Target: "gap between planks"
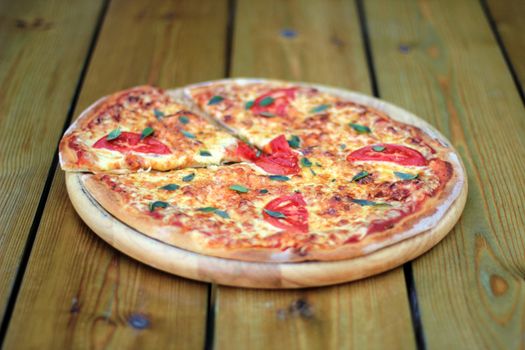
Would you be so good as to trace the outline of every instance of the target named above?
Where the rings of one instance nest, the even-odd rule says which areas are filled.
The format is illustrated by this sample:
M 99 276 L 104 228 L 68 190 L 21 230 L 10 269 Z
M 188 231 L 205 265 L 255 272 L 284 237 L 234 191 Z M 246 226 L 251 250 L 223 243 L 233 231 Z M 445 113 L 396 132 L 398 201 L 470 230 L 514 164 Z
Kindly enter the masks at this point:
M 481 7 L 486 18 L 489 26 L 493 34 L 499 48 L 509 71 L 511 75 L 516 88 L 523 103 L 525 104 L 525 94 L 523 88 L 520 83 L 519 78 L 513 65 L 507 50 L 504 44 L 493 15 L 492 14 L 487 3 L 487 0 L 479 0 Z
M 47 200 L 58 162 L 58 144 L 60 140 L 58 140 L 54 155 L 48 171 L 46 179 L 29 232 L 20 263 L 6 307 L 6 310 L 0 326 L 0 348 L 2 347 L 14 309 L 22 282 L 24 277 L 41 219 Z M 95 47 L 106 15 L 110 0 L 104 0 L 97 19 L 86 55 L 70 105 L 67 112 L 67 115 L 62 128 L 62 134 L 66 131 L 71 121 L 90 62 Z

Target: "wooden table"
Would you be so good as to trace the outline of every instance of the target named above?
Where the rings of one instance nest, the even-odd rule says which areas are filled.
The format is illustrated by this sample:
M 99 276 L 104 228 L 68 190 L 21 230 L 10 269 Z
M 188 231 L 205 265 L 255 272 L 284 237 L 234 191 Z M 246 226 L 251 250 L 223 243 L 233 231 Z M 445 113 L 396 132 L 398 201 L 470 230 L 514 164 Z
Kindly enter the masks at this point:
M 54 0 L 0 1 L 0 292 L 1 335 L 4 348 L 65 348 L 240 349 L 453 348 L 521 349 L 525 348 L 525 125 L 523 85 L 525 77 L 525 2 L 520 0 L 441 0 L 286 1 L 212 0 L 194 1 L 174 0 Z M 77 216 L 66 194 L 63 172 L 57 167 L 56 145 L 66 127 L 85 107 L 101 95 L 145 82 L 168 87 L 230 76 L 256 76 L 310 81 L 339 86 L 379 96 L 418 114 L 442 131 L 461 153 L 468 171 L 469 195 L 464 214 L 450 235 L 427 255 L 387 273 L 346 285 L 291 291 L 246 290 L 191 281 L 154 270 L 114 250 L 94 235 Z

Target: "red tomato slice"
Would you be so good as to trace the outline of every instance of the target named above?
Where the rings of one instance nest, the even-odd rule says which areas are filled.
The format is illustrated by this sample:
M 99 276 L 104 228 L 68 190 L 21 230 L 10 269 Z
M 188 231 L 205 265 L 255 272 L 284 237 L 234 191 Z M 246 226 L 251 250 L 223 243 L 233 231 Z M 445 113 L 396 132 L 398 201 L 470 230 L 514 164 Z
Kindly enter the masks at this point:
M 103 137 L 93 144 L 93 148 L 102 148 L 117 151 L 123 153 L 133 151 L 141 153 L 162 154 L 167 154 L 171 153 L 169 148 L 161 142 L 151 136 L 141 139 L 141 134 L 130 132 L 122 132 L 116 139 L 109 141 L 107 139 L 107 135 Z
M 376 145 L 371 145 L 363 147 L 352 152 L 347 157 L 347 161 L 354 161 L 365 160 L 391 162 L 402 165 L 417 166 L 423 166 L 427 164 L 427 161 L 421 153 L 411 148 L 404 146 L 392 144 L 380 144 Z M 377 151 L 373 148 L 384 147 L 383 151 Z
M 252 161 L 252 162 L 256 160 L 257 158 L 256 151 L 248 145 L 245 143 L 241 141 L 240 140 L 237 144 L 237 149 L 236 147 L 235 153 L 238 157 L 244 160 Z
M 283 214 L 286 217 L 282 218 L 274 217 L 263 210 L 263 219 L 274 226 L 290 232 L 303 233 L 308 233 L 308 213 L 306 207 L 306 203 L 301 193 L 295 193 L 293 194 L 276 198 L 266 204 L 267 205 L 263 208 L 269 211 Z
M 296 86 L 291 88 L 286 88 L 274 89 L 260 96 L 255 100 L 253 105 L 250 109 L 254 114 L 269 113 L 282 117 L 286 116 L 288 107 L 291 101 L 294 99 L 298 89 Z M 265 106 L 261 106 L 260 104 L 266 97 L 270 97 L 274 99 L 272 103 Z
M 291 149 L 284 135 L 280 135 L 271 141 L 265 148 L 265 152 L 258 157 L 255 150 L 243 142 L 238 142 L 236 153 L 241 159 L 247 160 L 252 162 L 270 174 L 277 175 L 290 175 L 300 173 L 300 168 L 297 154 Z

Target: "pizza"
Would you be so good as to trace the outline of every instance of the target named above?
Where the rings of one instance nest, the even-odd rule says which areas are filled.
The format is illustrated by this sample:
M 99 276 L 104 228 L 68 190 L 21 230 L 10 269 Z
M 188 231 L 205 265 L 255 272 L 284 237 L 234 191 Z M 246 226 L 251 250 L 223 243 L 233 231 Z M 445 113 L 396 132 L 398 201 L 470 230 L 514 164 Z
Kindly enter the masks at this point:
M 193 85 L 169 93 L 153 87 L 138 87 L 107 97 L 88 110 L 68 131 L 61 142 L 62 167 L 67 171 L 82 171 L 81 180 L 92 198 L 119 220 L 154 239 L 200 254 L 245 261 L 272 262 L 326 261 L 349 259 L 366 255 L 429 230 L 442 219 L 465 186 L 464 169 L 457 154 L 444 138 L 422 123 L 420 127 L 397 120 L 380 109 L 359 102 L 359 95 L 349 97 L 329 88 L 279 81 L 233 79 Z M 132 146 L 123 132 L 139 134 L 148 126 L 156 131 Z M 202 149 L 215 153 L 210 159 L 196 156 Z M 152 137 L 151 153 L 136 151 L 147 146 L 148 137 Z M 190 132 L 199 137 L 189 141 L 182 131 Z M 157 143 L 165 146 L 169 153 L 159 153 Z M 108 137 L 114 130 L 123 130 L 116 138 Z M 72 141 L 82 146 L 80 156 Z M 187 123 L 180 123 L 180 116 L 186 117 Z

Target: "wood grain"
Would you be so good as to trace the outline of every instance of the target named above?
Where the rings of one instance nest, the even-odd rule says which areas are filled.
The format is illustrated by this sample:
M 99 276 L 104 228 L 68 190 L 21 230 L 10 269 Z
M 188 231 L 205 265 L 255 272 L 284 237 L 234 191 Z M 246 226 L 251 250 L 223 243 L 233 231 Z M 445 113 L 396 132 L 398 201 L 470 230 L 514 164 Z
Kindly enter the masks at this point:
M 278 291 L 246 290 L 222 287 L 217 287 L 216 300 L 215 345 L 217 349 L 270 348 L 379 348 L 415 348 L 414 340 L 402 269 L 397 269 L 388 273 L 369 279 L 338 286 L 298 291 Z M 275 0 L 262 2 L 237 1 L 232 63 L 233 76 L 253 76 L 315 82 L 343 87 L 370 93 L 370 84 L 354 1 L 297 1 L 283 2 Z
M 44 2 L 28 0 L 0 2 L 0 165 L 0 281 L 0 316 L 4 315 L 8 298 L 11 292 L 31 226 L 53 157 L 83 65 L 101 6 L 102 1 L 67 1 Z
M 525 1 L 519 0 L 487 0 L 487 5 L 494 20 L 498 31 L 509 57 L 511 63 L 518 77 L 523 90 L 525 83 L 525 40 L 524 36 L 525 30 L 525 22 L 524 18 L 525 10 Z
M 207 302 L 207 285 L 175 277 L 149 268 L 117 252 L 95 236 L 82 222 L 75 212 L 67 196 L 63 171 L 57 170 L 4 344 L 6 348 L 166 348 L 189 349 L 200 348 L 204 345 Z M 147 82 L 167 86 L 220 77 L 224 69 L 224 48 L 227 14 L 226 1 L 133 1 L 117 0 L 111 2 L 86 78 L 76 110 L 76 115 L 97 98 L 109 92 Z
M 525 198 L 525 165 L 523 161 L 525 146 L 525 115 L 520 98 L 478 1 L 400 1 L 396 2 L 373 0 L 365 2 L 373 55 L 377 73 L 379 89 L 383 97 L 409 109 L 428 120 L 448 136 L 462 155 L 469 175 L 469 196 L 463 216 L 453 232 L 437 247 L 413 263 L 413 268 L 424 331 L 429 348 L 445 348 L 450 347 L 519 349 L 525 346 L 525 250 L 523 205 Z

